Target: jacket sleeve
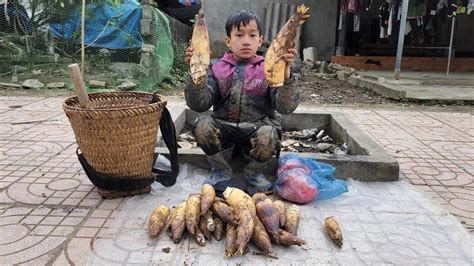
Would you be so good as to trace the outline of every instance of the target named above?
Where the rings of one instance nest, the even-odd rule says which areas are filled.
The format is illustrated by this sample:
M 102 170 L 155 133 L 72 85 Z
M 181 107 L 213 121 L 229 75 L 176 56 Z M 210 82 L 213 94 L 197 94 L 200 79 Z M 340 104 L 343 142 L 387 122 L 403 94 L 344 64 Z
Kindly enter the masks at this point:
M 285 81 L 284 86 L 277 88 L 271 88 L 271 92 L 272 102 L 276 111 L 282 114 L 289 114 L 293 112 L 297 107 L 299 103 L 300 99 L 300 95 L 299 90 L 298 81 L 296 76 L 292 74 L 289 80 Z
M 200 112 L 204 112 L 210 109 L 214 104 L 218 98 L 218 87 L 217 83 L 214 78 L 213 72 L 211 67 L 209 67 L 208 74 L 202 88 L 197 87 L 193 82 L 191 77 L 188 73 L 188 78 L 185 89 L 185 95 L 186 103 L 192 111 Z

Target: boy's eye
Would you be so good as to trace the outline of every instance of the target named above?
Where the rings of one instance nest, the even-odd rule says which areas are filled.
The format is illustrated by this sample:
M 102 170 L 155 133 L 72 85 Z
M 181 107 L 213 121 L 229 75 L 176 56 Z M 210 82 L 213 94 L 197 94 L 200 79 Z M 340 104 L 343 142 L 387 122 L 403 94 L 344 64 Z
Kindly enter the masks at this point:
M 255 34 L 251 34 L 251 37 L 257 37 L 257 35 Z

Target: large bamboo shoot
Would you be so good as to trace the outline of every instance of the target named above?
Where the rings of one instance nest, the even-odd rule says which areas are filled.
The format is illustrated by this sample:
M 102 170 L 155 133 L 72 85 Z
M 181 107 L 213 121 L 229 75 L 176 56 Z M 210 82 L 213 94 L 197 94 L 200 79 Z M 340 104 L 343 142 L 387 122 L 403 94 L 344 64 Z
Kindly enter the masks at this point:
M 298 27 L 304 23 L 309 18 L 308 11 L 310 9 L 303 4 L 297 7 L 297 11 L 281 29 L 273 40 L 267 51 L 265 59 L 265 76 L 270 86 L 275 87 L 280 87 L 284 85 L 284 79 L 286 63 L 283 58 L 283 55 L 287 54 L 289 49 L 293 47 L 298 30 Z

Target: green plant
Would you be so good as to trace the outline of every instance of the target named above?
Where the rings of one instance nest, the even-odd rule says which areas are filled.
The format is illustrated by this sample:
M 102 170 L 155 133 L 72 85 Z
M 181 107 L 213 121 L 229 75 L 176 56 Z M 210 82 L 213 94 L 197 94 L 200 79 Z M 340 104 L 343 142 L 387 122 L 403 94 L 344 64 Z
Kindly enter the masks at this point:
M 172 68 L 169 75 L 159 84 L 159 88 L 165 91 L 173 90 L 178 91 L 184 89 L 184 85 L 186 81 L 188 75 L 189 67 L 184 61 L 184 57 L 187 46 L 186 44 L 176 44 L 174 48 L 175 53 Z

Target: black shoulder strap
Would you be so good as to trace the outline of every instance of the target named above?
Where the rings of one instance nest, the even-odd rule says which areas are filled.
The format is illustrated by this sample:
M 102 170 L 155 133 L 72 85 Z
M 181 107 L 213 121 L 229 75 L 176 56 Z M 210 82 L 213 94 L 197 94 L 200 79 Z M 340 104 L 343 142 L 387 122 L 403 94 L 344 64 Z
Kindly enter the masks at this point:
M 171 165 L 171 171 L 164 171 L 159 169 L 153 168 L 152 173 L 153 171 L 156 181 L 160 182 L 163 186 L 168 187 L 173 186 L 176 182 L 177 175 L 179 174 L 179 165 L 177 151 L 177 140 L 175 128 L 172 118 L 167 108 L 164 108 L 160 121 L 160 128 L 163 139 L 170 153 L 170 158 L 169 158 Z
M 87 161 L 82 153 L 79 153 L 79 149 L 77 149 L 76 153 L 81 164 L 86 174 L 89 179 L 96 187 L 107 190 L 116 191 L 129 191 L 144 188 L 152 184 L 155 181 L 149 177 L 137 178 L 132 179 L 124 177 L 112 177 L 102 173 L 97 172 Z
M 116 177 L 111 177 L 105 174 L 97 172 L 96 170 L 92 168 L 81 152 L 80 154 L 78 148 L 76 153 L 81 164 L 87 176 L 95 186 L 102 189 L 120 191 L 125 191 L 143 188 L 150 185 L 155 181 L 160 182 L 163 186 L 168 187 L 173 186 L 176 182 L 177 175 L 179 174 L 179 166 L 177 150 L 177 140 L 175 128 L 171 115 L 168 109 L 165 107 L 161 114 L 161 118 L 159 122 L 161 133 L 164 141 L 170 153 L 171 171 L 166 171 L 154 168 L 152 170 L 153 179 L 149 177 L 138 178 Z M 152 103 L 160 100 L 158 94 L 154 93 Z M 157 154 L 154 155 L 154 163 L 157 158 Z

